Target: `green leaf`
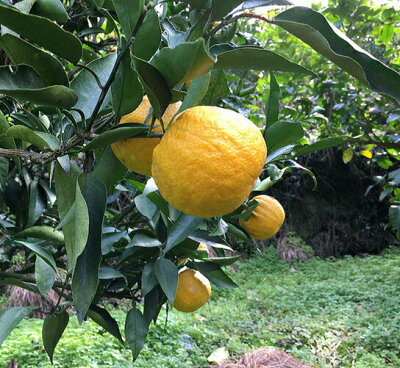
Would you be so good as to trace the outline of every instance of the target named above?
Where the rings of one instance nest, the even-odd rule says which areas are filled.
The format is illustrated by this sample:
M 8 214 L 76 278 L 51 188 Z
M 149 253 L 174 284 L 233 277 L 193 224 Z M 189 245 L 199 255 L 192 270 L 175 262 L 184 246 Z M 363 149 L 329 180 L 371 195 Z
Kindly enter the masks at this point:
M 140 247 L 160 247 L 162 244 L 158 239 L 148 235 L 138 232 L 136 232 L 130 244 L 131 246 Z
M 57 197 L 58 209 L 61 221 L 63 222 L 65 218 L 71 219 L 63 225 L 63 231 L 65 239 L 65 245 L 68 258 L 68 268 L 71 272 L 74 269 L 77 259 L 84 249 L 88 238 L 89 230 L 89 218 L 88 207 L 77 182 L 77 179 L 81 171 L 75 164 L 71 164 L 71 175 L 66 174 L 60 165 L 56 165 L 54 176 L 56 193 Z M 74 208 L 73 217 L 70 210 L 72 206 Z
M 157 13 L 154 9 L 150 9 L 146 14 L 143 22 L 136 35 L 135 40 L 133 44 L 133 54 L 137 57 L 146 61 L 150 59 L 158 49 L 161 42 L 161 29 Z
M 0 279 L 0 285 L 13 285 L 18 287 L 40 295 L 40 291 L 39 290 L 35 285 L 26 283 L 18 279 L 8 278 L 4 278 L 6 279 Z
M 296 151 L 295 154 L 296 157 L 320 150 L 333 147 L 338 146 L 345 142 L 349 137 L 347 136 L 335 136 L 337 137 L 332 137 L 324 138 L 316 142 L 301 148 Z
M 63 233 L 59 231 L 55 231 L 55 229 L 49 226 L 43 225 L 38 226 L 33 226 L 25 229 L 18 233 L 14 235 L 14 238 L 33 238 L 53 241 L 57 243 L 64 243 L 64 237 Z
M 141 195 L 136 196 L 134 200 L 136 206 L 139 212 L 143 215 L 150 220 L 150 224 L 154 229 L 156 227 L 156 223 L 159 217 L 159 210 L 155 204 L 145 195 L 143 194 L 139 194 Z
M 96 293 L 99 280 L 98 275 L 102 254 L 101 244 L 103 220 L 106 207 L 106 189 L 103 183 L 92 174 L 81 174 L 78 178 L 78 183 L 87 206 L 89 214 L 89 232 L 86 245 L 83 251 L 77 260 L 72 282 L 72 294 L 77 313 L 78 321 L 82 323 Z
M 10 149 L 15 149 L 16 147 L 14 139 L 6 136 L 6 132 L 9 128 L 10 126 L 2 111 L 0 111 L 0 147 Z
M 119 271 L 113 268 L 106 266 L 104 266 L 99 268 L 99 279 L 104 280 L 110 279 L 123 278 L 125 279 L 125 276 Z
M 145 342 L 148 331 L 148 325 L 146 321 L 141 312 L 138 309 L 134 308 L 128 312 L 125 323 L 125 335 L 127 343 L 132 352 L 133 360 L 134 362 L 139 354 Z
M 213 0 L 212 3 L 212 20 L 218 20 L 224 17 L 228 14 L 243 2 L 243 0 Z
M 155 117 L 159 119 L 161 118 L 171 101 L 172 97 L 172 92 L 166 81 L 164 77 L 157 68 L 145 61 L 138 58 L 134 58 L 134 63 L 142 81 L 147 95 L 152 106 Z
M 294 63 L 279 55 L 271 51 L 256 47 L 242 46 L 244 47 L 238 47 L 220 54 L 214 67 L 218 69 L 258 70 L 269 71 L 295 72 L 296 73 L 311 74 L 315 76 L 311 71 L 299 65 Z
M 158 281 L 163 291 L 167 297 L 171 304 L 173 304 L 175 299 L 176 292 L 178 281 L 178 270 L 175 264 L 171 261 L 165 258 L 160 258 L 155 261 L 154 267 L 154 271 Z
M 7 130 L 6 135 L 9 137 L 20 139 L 33 145 L 39 148 L 49 148 L 53 150 L 58 147 L 60 143 L 56 137 L 51 134 L 42 132 L 38 132 L 31 129 L 25 126 L 19 125 L 14 125 Z
M 149 130 L 149 125 L 141 124 L 129 124 L 131 125 L 123 124 L 119 124 L 113 129 L 111 129 L 94 138 L 94 139 L 83 148 L 84 151 L 104 147 L 110 144 L 115 142 L 133 137 L 146 132 Z
M 69 83 L 67 75 L 61 63 L 49 53 L 45 52 L 16 36 L 9 34 L 5 34 L 0 37 L 0 46 L 15 65 L 21 65 L 23 64 L 31 66 L 40 76 L 46 85 L 63 85 L 68 87 Z
M 152 59 L 151 64 L 155 66 L 162 74 L 171 88 L 181 83 L 191 81 L 208 73 L 213 66 L 215 61 L 207 50 L 203 39 L 200 39 L 194 42 L 185 42 L 180 44 L 174 48 L 165 47 Z
M 223 70 L 213 68 L 211 71 L 211 76 L 207 92 L 206 93 L 201 102 L 201 105 L 212 106 L 216 105 L 220 99 L 230 94 L 230 91 L 225 73 Z
M 117 70 L 114 81 L 111 86 L 113 107 L 116 115 L 120 116 L 128 114 L 137 108 L 141 103 L 143 96 L 143 89 L 138 77 L 138 73 L 131 67 L 131 55 L 127 52 L 124 56 Z
M 102 152 L 96 159 L 96 163 L 92 173 L 100 180 L 101 180 L 106 187 L 108 195 L 112 193 L 114 185 L 124 178 L 127 172 L 127 168 L 116 158 L 110 146 L 108 144 Z
M 124 343 L 119 328 L 117 321 L 113 318 L 107 310 L 99 307 L 95 305 L 91 305 L 86 315 L 95 322 L 102 327 L 108 332 L 115 337 L 122 343 Z
M 45 350 L 49 357 L 52 364 L 53 364 L 53 357 L 54 351 L 68 324 L 69 320 L 68 312 L 64 311 L 60 313 L 55 315 L 50 315 L 46 317 L 43 323 L 42 334 L 43 345 Z
M 46 208 L 46 202 L 42 194 L 39 190 L 38 185 L 38 180 L 32 180 L 29 184 L 29 195 L 28 212 L 28 216 L 26 224 L 27 227 L 34 225 Z
M 173 225 L 168 235 L 168 239 L 164 252 L 167 252 L 175 246 L 185 239 L 195 231 L 203 221 L 203 218 L 195 217 L 191 216 L 181 213 L 178 218 Z
M 209 281 L 218 287 L 227 288 L 233 288 L 237 287 L 236 283 L 228 276 L 224 272 L 219 265 L 209 262 L 196 262 L 192 265 L 206 277 L 210 280 Z
M 266 106 L 266 129 L 270 128 L 278 119 L 279 115 L 279 109 L 280 91 L 279 86 L 273 73 L 274 72 L 270 72 L 270 89 L 268 98 L 268 102 Z
M 398 205 L 391 205 L 389 209 L 389 224 L 394 230 L 399 231 L 400 231 L 400 206 Z
M 64 30 L 55 23 L 45 18 L 38 16 L 21 12 L 15 8 L 0 3 L 0 24 L 1 24 L 45 48 L 50 51 L 74 63 L 78 63 L 82 53 L 82 47 L 79 39 L 70 33 Z
M 32 243 L 19 240 L 15 243 L 20 244 L 26 247 L 32 251 L 39 257 L 43 259 L 55 272 L 56 270 L 56 264 L 52 255 L 39 245 Z
M 359 80 L 374 91 L 392 96 L 400 103 L 400 74 L 389 68 L 373 56 L 361 48 L 327 20 L 322 14 L 306 7 L 293 7 L 277 15 L 274 22 L 306 43 L 333 62 Z
M 271 153 L 281 147 L 287 146 L 287 145 L 297 141 L 304 136 L 304 131 L 301 123 L 288 122 L 284 121 L 280 121 L 275 123 L 267 129 L 264 134 L 267 144 L 268 152 Z
M 66 22 L 68 19 L 68 14 L 65 9 L 61 1 L 59 0 L 37 0 L 32 8 L 30 13 L 42 16 L 57 22 Z
M 157 277 L 154 270 L 154 263 L 148 263 L 144 266 L 141 279 L 141 296 L 144 297 L 155 287 L 158 283 Z
M 75 106 L 75 108 L 81 110 L 87 119 L 91 116 L 101 94 L 101 90 L 94 76 L 88 70 L 83 69 L 75 78 L 71 83 L 71 89 L 75 92 L 78 97 L 78 102 Z M 94 60 L 87 65 L 97 76 L 103 86 L 107 81 L 115 64 L 117 53 L 111 53 L 101 58 Z M 103 106 L 107 105 L 110 101 L 110 96 L 108 93 L 103 104 Z M 80 122 L 81 118 L 78 113 L 74 112 L 73 114 L 76 120 Z
M 14 328 L 18 325 L 20 321 L 30 314 L 36 307 L 12 307 L 4 310 L 0 313 L 0 345 L 1 345 Z
M 55 281 L 55 273 L 54 269 L 45 262 L 42 258 L 37 256 L 35 262 L 35 276 L 36 284 L 41 294 L 44 295 L 52 288 Z
M 4 192 L 8 176 L 9 170 L 9 163 L 8 159 L 0 156 L 0 195 L 3 191 Z
M 225 266 L 230 265 L 234 263 L 242 257 L 239 255 L 235 256 L 223 257 L 210 257 L 204 260 L 207 262 L 209 262 L 214 263 L 221 266 Z
M 38 74 L 31 68 L 27 66 L 19 66 L 17 71 L 14 73 L 11 72 L 8 66 L 0 67 L 0 93 L 19 99 L 26 100 L 38 104 L 63 108 L 71 108 L 77 103 L 77 95 L 70 89 L 64 86 L 59 85 L 51 86 L 46 86 Z
M 212 73 L 208 73 L 192 81 L 187 93 L 177 113 L 179 113 L 189 108 L 199 105 L 203 98 L 207 92 L 210 80 L 210 74 Z
M 137 0 L 133 1 L 129 0 L 114 0 L 113 5 L 118 17 L 120 23 L 122 27 L 122 30 L 125 36 L 128 40 L 132 37 L 138 21 L 140 17 L 144 10 L 144 0 Z

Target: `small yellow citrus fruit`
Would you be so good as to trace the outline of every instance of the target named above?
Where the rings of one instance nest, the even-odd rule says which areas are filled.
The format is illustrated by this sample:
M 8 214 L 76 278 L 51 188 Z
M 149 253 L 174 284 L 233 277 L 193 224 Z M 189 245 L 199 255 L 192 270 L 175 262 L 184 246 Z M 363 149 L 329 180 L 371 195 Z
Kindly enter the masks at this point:
M 177 310 L 184 312 L 192 312 L 198 309 L 207 302 L 211 295 L 211 286 L 209 280 L 198 271 L 186 268 L 179 273 L 178 279 L 178 283 L 174 305 Z
M 168 128 L 160 144 L 154 149 L 152 169 L 152 174 L 162 196 L 177 209 L 189 215 L 206 218 L 223 215 L 231 212 L 240 206 L 250 193 L 260 173 L 265 161 L 267 152 L 266 144 L 260 131 L 252 122 L 243 116 L 231 110 L 210 106 L 198 106 L 186 110 L 177 116 Z
M 279 201 L 270 196 L 264 195 L 260 195 L 252 198 L 258 202 L 258 206 L 255 208 L 247 221 L 240 219 L 239 222 L 242 227 L 246 230 L 251 237 L 261 240 L 269 239 L 277 233 L 281 227 L 285 219 L 285 212 Z
M 131 138 L 111 144 L 111 148 L 118 159 L 129 169 L 139 174 L 151 176 L 151 168 L 153 152 L 154 148 L 158 145 L 161 139 L 159 138 Z M 120 124 L 131 122 L 144 123 L 151 107 L 151 105 L 146 95 L 137 109 L 121 118 Z M 178 110 L 182 102 L 178 102 L 173 104 L 169 105 L 163 116 L 163 121 L 165 128 L 169 123 Z M 161 132 L 162 128 L 159 121 L 157 119 L 151 132 Z M 147 126 L 151 124 L 151 118 L 146 122 Z
M 203 243 L 199 243 L 199 245 L 197 249 L 199 251 L 207 252 L 207 255 L 209 255 L 209 251 L 207 245 Z

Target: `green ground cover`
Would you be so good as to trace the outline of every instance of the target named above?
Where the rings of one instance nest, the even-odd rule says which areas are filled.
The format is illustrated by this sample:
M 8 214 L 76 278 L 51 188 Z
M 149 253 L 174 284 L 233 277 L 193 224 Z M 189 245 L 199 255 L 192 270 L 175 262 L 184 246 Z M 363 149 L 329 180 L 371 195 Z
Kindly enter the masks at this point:
M 227 347 L 231 354 L 237 354 L 267 345 L 289 352 L 305 362 L 316 367 L 400 368 L 400 250 L 393 249 L 380 255 L 361 258 L 348 257 L 338 260 L 323 261 L 316 259 L 291 266 L 280 261 L 273 249 L 267 249 L 265 253 L 255 256 L 249 261 L 240 264 L 230 274 L 241 287 L 233 290 L 214 289 L 211 302 L 194 314 L 185 314 L 174 311 L 169 313 L 167 325 L 165 329 L 165 311 L 160 317 L 158 324 L 152 327 L 147 343 L 137 361 L 132 365 L 129 350 L 125 349 L 111 336 L 89 321 L 80 326 L 73 317 L 54 354 L 55 367 L 81 368 L 98 367 L 182 368 L 207 366 L 207 356 L 218 347 Z M 9 360 L 16 359 L 22 368 L 52 367 L 41 346 L 40 320 L 24 320 L 0 348 L 0 367 L 5 367 Z M 112 314 L 122 323 L 126 314 L 119 310 L 111 310 Z

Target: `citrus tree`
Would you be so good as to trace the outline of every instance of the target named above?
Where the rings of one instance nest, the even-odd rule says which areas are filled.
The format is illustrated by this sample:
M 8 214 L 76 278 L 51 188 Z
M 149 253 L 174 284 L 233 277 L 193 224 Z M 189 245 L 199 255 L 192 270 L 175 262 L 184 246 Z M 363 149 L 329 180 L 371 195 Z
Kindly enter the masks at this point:
M 155 322 L 163 304 L 190 313 L 206 303 L 211 294 L 211 285 L 229 288 L 237 286 L 222 268 L 239 259 L 227 242 L 227 237 L 267 239 L 277 233 L 284 220 L 285 213 L 279 202 L 263 193 L 288 171 L 302 167 L 294 160 L 298 156 L 358 138 L 345 136 L 328 137 L 308 145 L 301 145 L 305 123 L 280 119 L 275 72 L 294 73 L 324 79 L 323 70 L 311 70 L 280 55 L 278 43 L 272 50 L 258 46 L 237 27 L 240 22 L 253 22 L 294 35 L 369 88 L 395 101 L 400 102 L 400 76 L 345 36 L 320 13 L 309 8 L 290 6 L 290 1 L 193 0 L 189 1 L 101 0 L 61 2 L 57 0 L 24 0 L 16 3 L 0 2 L 1 37 L 0 96 L 0 284 L 20 287 L 44 296 L 52 289 L 59 297 L 54 306 L 41 308 L 46 317 L 43 324 L 43 342 L 50 359 L 69 321 L 69 309 L 73 308 L 80 323 L 89 317 L 131 349 L 134 360 L 144 344 L 150 323 Z M 232 92 L 227 83 L 232 74 L 248 70 L 270 73 L 270 91 L 264 118 L 254 124 L 229 102 L 245 94 L 241 88 Z M 5 308 L 0 315 L 0 344 L 22 319 L 38 306 Z M 127 313 L 123 335 L 117 323 L 100 302 L 112 298 L 132 300 L 132 309 Z M 255 11 L 260 6 L 268 7 L 270 16 L 266 17 Z

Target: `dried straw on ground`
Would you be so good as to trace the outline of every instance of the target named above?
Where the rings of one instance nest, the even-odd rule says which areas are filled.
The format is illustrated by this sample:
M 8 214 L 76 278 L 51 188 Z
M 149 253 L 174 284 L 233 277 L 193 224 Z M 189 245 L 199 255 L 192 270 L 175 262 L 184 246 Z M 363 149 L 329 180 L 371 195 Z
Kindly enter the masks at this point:
M 313 368 L 309 366 L 301 363 L 288 354 L 274 349 L 268 348 L 263 348 L 246 354 L 240 357 L 238 357 L 236 363 L 223 364 L 218 366 L 218 368 Z

